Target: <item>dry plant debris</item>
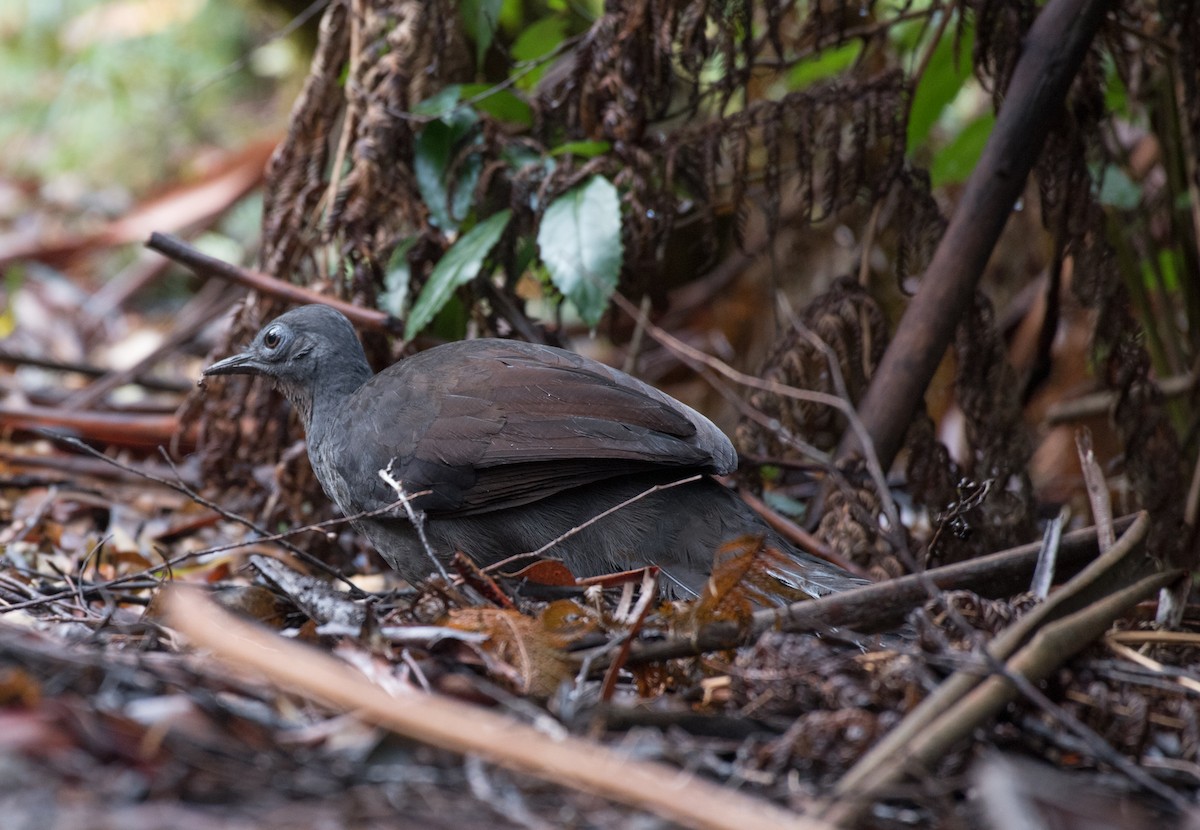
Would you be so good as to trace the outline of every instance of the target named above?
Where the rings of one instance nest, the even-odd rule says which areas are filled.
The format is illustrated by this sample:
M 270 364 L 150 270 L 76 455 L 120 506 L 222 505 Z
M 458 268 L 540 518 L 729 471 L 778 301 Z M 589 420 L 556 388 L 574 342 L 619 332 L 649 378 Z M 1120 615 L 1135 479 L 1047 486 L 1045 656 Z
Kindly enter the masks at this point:
M 1200 798 L 1200 618 L 1187 571 L 1196 567 L 1195 352 L 1200 320 L 1195 215 L 1200 102 L 1196 3 L 987 0 L 958 4 L 644 2 L 613 4 L 519 67 L 498 29 L 487 46 L 448 2 L 331 0 L 287 135 L 270 157 L 259 271 L 234 267 L 159 235 L 154 244 L 211 280 L 173 321 L 153 321 L 124 310 L 164 266 L 150 262 L 90 306 L 71 283 L 29 278 L 7 314 L 0 430 L 0 812 L 15 826 L 70 827 L 522 826 L 974 826 L 1052 811 L 1094 821 L 1094 809 L 1052 797 L 1069 790 L 1113 799 L 1109 812 L 1184 826 Z M 379 363 L 396 354 L 398 278 L 417 296 L 462 256 L 461 242 L 494 231 L 475 271 L 443 293 L 461 330 L 565 341 L 577 327 L 528 269 L 553 206 L 597 185 L 618 207 L 623 266 L 599 310 L 570 295 L 586 324 L 635 343 L 629 357 L 665 385 L 687 364 L 729 400 L 726 422 L 759 473 L 742 481 L 772 507 L 810 506 L 795 537 L 881 581 L 809 602 L 765 589 L 781 554 L 746 538 L 721 551 L 707 594 L 694 604 L 659 601 L 653 570 L 580 583 L 551 562 L 485 574 L 460 561 L 450 578 L 401 586 L 329 510 L 307 466 L 296 421 L 258 384 L 203 398 L 186 394 L 203 352 L 224 352 L 287 301 L 336 297 L 363 327 Z M 1026 152 L 984 156 L 964 189 L 931 180 L 916 139 L 922 80 L 950 67 L 961 48 L 965 77 L 999 105 L 994 136 L 1034 122 Z M 80 264 L 136 234 L 209 224 L 257 181 L 266 145 L 246 148 L 197 195 L 183 191 L 66 243 L 0 249 L 0 259 Z M 1023 82 L 1057 20 L 1079 68 L 1028 97 Z M 117 371 L 104 353 L 143 333 L 157 337 L 145 360 Z M 855 50 L 844 72 L 801 82 L 810 60 Z M 253 290 L 228 332 L 211 331 L 232 300 L 221 279 Z M 881 375 L 920 394 L 879 405 Z M 1022 171 L 998 197 L 977 183 L 998 171 Z M 931 284 L 957 296 L 922 318 Z M 1066 503 L 1097 527 L 1045 518 Z M 847 455 L 847 435 L 880 439 L 860 458 Z M 912 359 L 940 372 L 933 380 L 893 370 Z M 782 286 L 776 297 L 743 286 L 746 273 Z M 957 198 L 1001 218 L 992 235 Z M 764 343 L 768 305 L 786 333 Z M 942 331 L 917 355 L 910 332 Z

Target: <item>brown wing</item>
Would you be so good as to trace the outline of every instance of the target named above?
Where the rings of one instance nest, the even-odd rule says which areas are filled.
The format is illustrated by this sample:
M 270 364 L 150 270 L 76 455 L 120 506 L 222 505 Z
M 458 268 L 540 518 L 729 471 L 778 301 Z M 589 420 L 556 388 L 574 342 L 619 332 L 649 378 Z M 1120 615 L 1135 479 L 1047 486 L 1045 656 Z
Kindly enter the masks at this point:
M 338 456 L 353 459 L 342 475 L 378 479 L 375 471 L 394 459 L 393 470 L 409 492 L 433 491 L 420 505 L 431 512 L 463 514 L 481 512 L 532 502 L 559 491 L 618 475 L 656 470 L 727 472 L 736 466 L 736 454 L 726 436 L 704 417 L 645 383 L 571 352 L 512 341 L 478 340 L 441 346 L 405 360 L 379 374 L 348 402 L 342 416 L 374 425 L 374 430 L 354 429 L 361 445 Z M 378 498 L 393 500 L 385 490 Z

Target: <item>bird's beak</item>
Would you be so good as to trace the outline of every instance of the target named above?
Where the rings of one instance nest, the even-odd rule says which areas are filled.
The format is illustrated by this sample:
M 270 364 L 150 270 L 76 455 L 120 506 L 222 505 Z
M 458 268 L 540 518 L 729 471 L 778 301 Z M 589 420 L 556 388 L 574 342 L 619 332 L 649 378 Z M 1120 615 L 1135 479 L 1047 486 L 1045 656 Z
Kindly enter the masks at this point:
M 207 377 L 217 375 L 244 374 L 258 374 L 262 373 L 262 368 L 255 356 L 252 352 L 242 352 L 219 361 L 202 370 L 202 376 Z

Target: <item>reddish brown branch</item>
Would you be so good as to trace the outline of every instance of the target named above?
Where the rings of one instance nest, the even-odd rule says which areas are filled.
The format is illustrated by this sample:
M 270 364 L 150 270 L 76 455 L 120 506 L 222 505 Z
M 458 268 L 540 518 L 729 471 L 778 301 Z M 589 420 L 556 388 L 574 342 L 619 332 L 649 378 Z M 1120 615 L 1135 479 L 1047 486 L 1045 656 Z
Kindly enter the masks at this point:
M 358 327 L 401 335 L 404 326 L 398 319 L 383 312 L 360 307 L 275 278 L 263 273 L 240 267 L 204 254 L 173 235 L 155 232 L 151 235 L 145 246 L 162 254 L 204 277 L 216 277 L 295 304 L 323 304 L 340 311 Z
M 29 405 L 20 407 L 0 407 L 0 429 L 29 431 L 48 430 L 76 435 L 86 440 L 119 446 L 149 448 L 166 445 L 179 436 L 179 423 L 175 415 L 84 411 L 73 412 L 60 409 Z M 194 442 L 194 435 L 190 433 L 181 437 L 183 447 L 190 447 Z
M 964 316 L 993 249 L 1043 145 L 1050 128 L 1060 112 L 1068 89 L 1110 4 L 1104 0 L 1050 0 L 1029 31 L 993 131 L 978 164 L 965 187 L 957 209 L 877 371 L 859 410 L 881 464 L 887 468 L 895 457 L 913 415 L 959 323 Z M 854 433 L 847 430 L 840 450 L 843 456 L 862 448 Z

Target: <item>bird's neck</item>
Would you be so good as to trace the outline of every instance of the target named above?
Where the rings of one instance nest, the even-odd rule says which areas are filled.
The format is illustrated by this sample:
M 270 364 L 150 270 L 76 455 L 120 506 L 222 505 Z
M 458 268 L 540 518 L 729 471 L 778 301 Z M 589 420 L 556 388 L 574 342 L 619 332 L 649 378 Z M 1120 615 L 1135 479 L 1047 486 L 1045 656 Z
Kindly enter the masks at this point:
M 281 390 L 301 416 L 309 439 L 322 435 L 327 425 L 334 421 L 337 414 L 350 396 L 360 388 L 373 375 L 367 361 L 363 358 L 355 361 L 341 362 L 336 366 L 318 366 L 311 383 L 300 386 L 286 386 Z

